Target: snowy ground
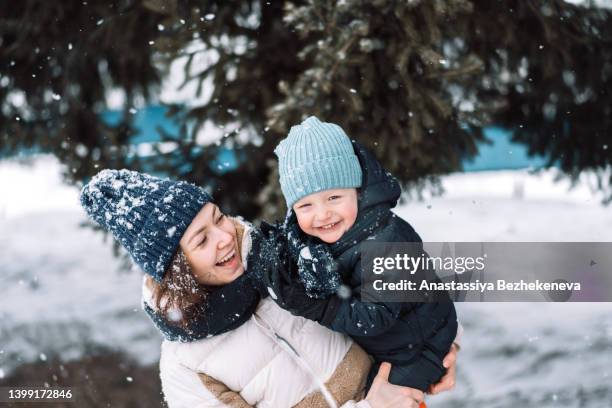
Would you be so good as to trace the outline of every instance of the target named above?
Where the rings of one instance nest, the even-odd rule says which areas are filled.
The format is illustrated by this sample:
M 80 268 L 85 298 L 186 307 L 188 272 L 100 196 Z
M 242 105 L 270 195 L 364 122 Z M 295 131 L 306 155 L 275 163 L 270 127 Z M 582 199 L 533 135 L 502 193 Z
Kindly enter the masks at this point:
M 28 165 L 10 160 L 0 161 L 0 294 L 0 378 L 21 362 L 47 358 L 55 353 L 67 358 L 75 357 L 98 345 L 125 350 L 146 364 L 158 358 L 160 338 L 140 310 L 140 272 L 120 273 L 118 261 L 113 258 L 111 246 L 102 236 L 80 226 L 86 216 L 77 203 L 78 190 L 61 184 L 61 166 L 50 156 L 39 156 Z M 489 303 L 477 304 L 458 304 L 459 313 L 466 330 L 460 355 L 457 391 L 431 399 L 436 407 L 474 406 L 489 407 L 610 407 L 612 401 L 612 304 Z M 447 192 L 444 196 L 402 205 L 396 212 L 412 223 L 425 241 L 612 241 L 612 208 L 600 206 L 600 198 L 591 193 L 587 178 L 570 192 L 567 183 L 554 184 L 550 171 L 538 176 L 519 170 L 450 175 L 442 180 Z
M 55 354 L 65 358 L 77 357 L 92 347 L 103 345 L 127 350 L 144 363 L 154 362 L 159 356 L 160 337 L 140 309 L 140 287 L 142 276 L 138 271 L 120 272 L 119 261 L 113 257 L 110 237 L 104 243 L 104 237 L 88 228 L 79 227 L 87 219 L 78 202 L 78 189 L 61 184 L 60 166 L 53 157 L 43 156 L 26 165 L 11 161 L 0 161 L 0 277 L 3 283 L 0 287 L 0 378 L 21 362 L 39 358 L 46 359 Z

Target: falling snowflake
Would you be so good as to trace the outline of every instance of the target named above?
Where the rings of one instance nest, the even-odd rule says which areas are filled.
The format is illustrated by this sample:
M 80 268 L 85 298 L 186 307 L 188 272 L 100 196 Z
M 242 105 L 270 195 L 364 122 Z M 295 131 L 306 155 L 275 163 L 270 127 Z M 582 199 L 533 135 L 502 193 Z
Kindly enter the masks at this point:
M 167 229 L 167 236 L 170 238 L 172 238 L 174 235 L 177 229 L 176 226 L 173 226 Z

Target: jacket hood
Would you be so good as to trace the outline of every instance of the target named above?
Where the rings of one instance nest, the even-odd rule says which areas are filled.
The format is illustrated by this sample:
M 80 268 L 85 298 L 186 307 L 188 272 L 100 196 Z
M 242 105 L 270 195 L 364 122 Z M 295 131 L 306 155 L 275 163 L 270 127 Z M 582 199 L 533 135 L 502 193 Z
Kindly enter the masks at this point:
M 360 213 L 372 208 L 381 204 L 387 204 L 389 208 L 395 207 L 399 198 L 401 193 L 401 189 L 397 179 L 385 170 L 373 154 L 361 144 L 353 142 L 354 149 L 362 169 L 362 183 L 360 188 L 358 189 L 359 195 L 358 209 Z

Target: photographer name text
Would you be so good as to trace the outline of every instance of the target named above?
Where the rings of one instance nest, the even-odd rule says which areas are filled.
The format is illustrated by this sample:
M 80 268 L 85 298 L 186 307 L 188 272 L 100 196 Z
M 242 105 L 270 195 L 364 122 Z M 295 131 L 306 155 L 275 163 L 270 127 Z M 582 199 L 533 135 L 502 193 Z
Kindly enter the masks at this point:
M 382 278 L 372 282 L 374 290 L 379 291 L 461 291 L 478 292 L 482 293 L 496 291 L 581 291 L 581 286 L 580 282 L 549 282 L 537 280 L 533 281 L 524 281 L 526 280 L 514 281 L 498 280 L 494 282 L 481 282 L 477 280 L 473 282 L 459 282 L 455 281 L 445 282 L 437 282 L 423 281 L 417 282 L 404 279 L 396 282 L 385 282 Z

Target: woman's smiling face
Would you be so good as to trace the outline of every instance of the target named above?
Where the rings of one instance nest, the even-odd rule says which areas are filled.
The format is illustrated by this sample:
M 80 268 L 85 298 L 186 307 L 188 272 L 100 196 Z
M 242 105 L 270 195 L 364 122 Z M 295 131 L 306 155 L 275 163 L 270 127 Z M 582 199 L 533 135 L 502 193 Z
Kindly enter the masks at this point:
M 243 274 L 244 270 L 238 246 L 236 229 L 233 222 L 219 210 L 217 206 L 212 203 L 206 203 L 192 221 L 180 240 L 180 247 L 186 258 L 197 281 L 202 284 L 216 286 L 230 283 Z

